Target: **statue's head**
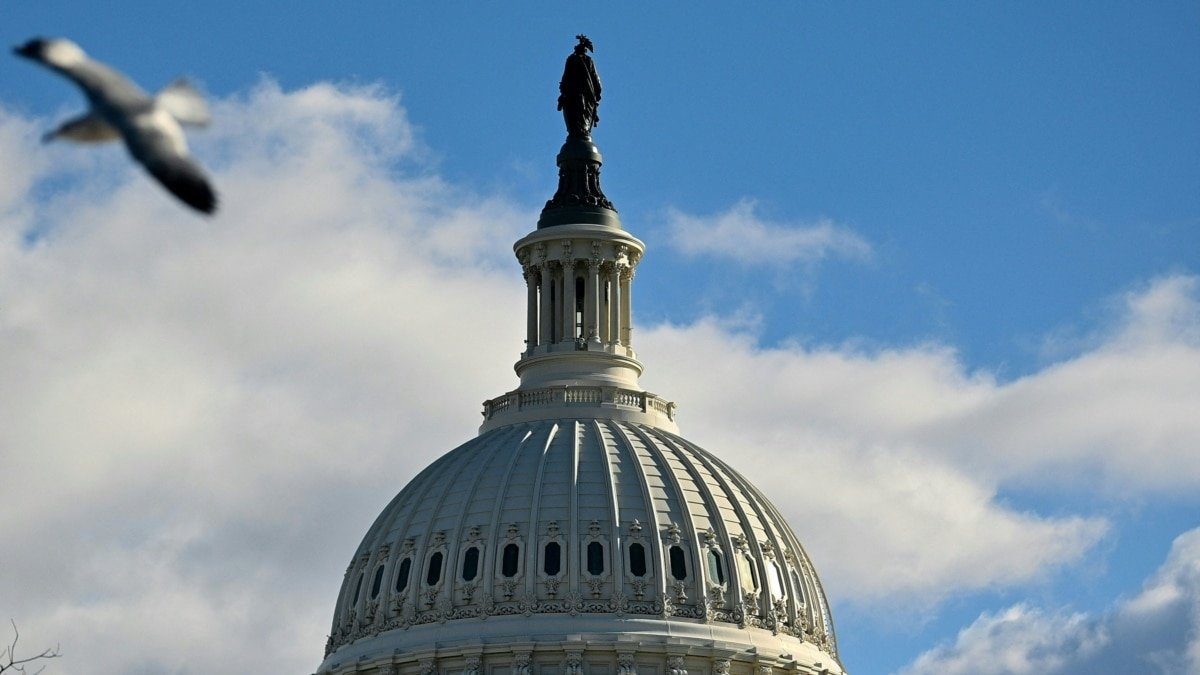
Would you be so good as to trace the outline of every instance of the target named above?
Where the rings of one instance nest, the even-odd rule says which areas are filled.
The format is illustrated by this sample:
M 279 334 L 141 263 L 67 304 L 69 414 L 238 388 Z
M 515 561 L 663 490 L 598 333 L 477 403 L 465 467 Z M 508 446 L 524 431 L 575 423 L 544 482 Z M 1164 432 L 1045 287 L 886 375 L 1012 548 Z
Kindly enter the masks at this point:
M 582 34 L 575 36 L 579 42 L 575 47 L 574 50 L 577 54 L 582 54 L 586 51 L 594 51 L 594 47 L 593 44 L 587 36 Z

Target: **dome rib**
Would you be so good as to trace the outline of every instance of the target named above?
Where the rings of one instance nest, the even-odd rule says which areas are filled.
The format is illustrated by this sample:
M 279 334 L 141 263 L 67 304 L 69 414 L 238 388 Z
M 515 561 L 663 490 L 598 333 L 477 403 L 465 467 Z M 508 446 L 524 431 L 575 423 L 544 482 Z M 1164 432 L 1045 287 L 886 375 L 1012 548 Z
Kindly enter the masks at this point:
M 500 529 L 504 513 L 504 505 L 508 500 L 513 475 L 522 455 L 522 451 L 536 436 L 531 430 L 523 436 L 522 440 L 513 446 L 511 454 L 508 459 L 503 478 L 499 483 L 487 536 L 494 545 L 486 547 L 484 558 L 484 593 L 486 598 L 495 598 L 495 581 L 496 557 L 500 552 L 500 543 L 507 541 L 501 538 Z M 556 424 L 548 429 L 542 452 L 544 453 L 554 439 L 558 428 Z
M 836 637 L 824 592 L 806 551 L 792 530 L 786 524 L 779 512 L 759 490 L 721 459 L 698 448 L 694 448 L 703 461 L 721 466 L 722 471 L 713 473 L 723 485 L 730 485 L 727 481 L 734 481 L 743 498 L 731 500 L 744 519 L 742 503 L 747 502 L 755 509 L 757 517 L 764 530 L 764 534 L 772 539 L 775 547 L 783 557 L 789 552 L 796 556 L 796 565 L 802 565 L 801 582 L 807 577 L 816 591 L 805 596 L 818 598 L 820 613 L 819 617 L 807 616 L 814 629 L 820 628 L 816 635 L 824 638 L 831 651 L 836 655 Z M 758 564 L 760 576 L 766 580 L 765 558 L 756 537 L 750 537 L 756 552 L 754 559 Z M 675 445 L 674 440 L 686 443 L 683 439 L 659 431 L 665 442 Z M 780 548 L 777 532 L 787 532 L 787 548 Z M 783 575 L 781 582 L 794 593 L 794 583 L 789 579 L 790 575 Z M 792 606 L 792 616 L 801 616 L 800 608 Z M 819 618 L 819 623 L 813 620 Z
M 481 578 L 489 579 L 490 575 L 482 573 L 489 568 L 493 547 L 484 545 L 481 531 L 477 532 L 478 538 L 473 538 L 469 528 L 474 525 L 467 522 L 472 512 L 472 503 L 470 497 L 478 495 L 480 486 L 488 468 L 502 448 L 516 436 L 520 435 L 521 427 L 514 426 L 505 443 L 498 443 L 493 447 L 484 461 L 474 463 L 475 473 L 470 482 L 470 487 L 466 494 L 468 498 L 464 500 L 463 506 L 460 510 L 457 529 L 455 531 L 457 535 L 454 539 L 456 548 L 464 552 L 460 553 L 456 550 L 449 559 L 450 573 L 457 575 L 460 568 L 460 556 L 466 554 L 464 543 L 478 543 L 482 554 L 479 562 Z M 521 442 L 529 436 L 527 431 Z M 463 464 L 470 464 L 464 457 Z M 472 588 L 476 588 L 480 584 L 475 584 Z M 464 535 L 469 538 L 464 541 Z M 458 579 L 455 575 L 452 579 Z
M 664 566 L 660 588 L 666 598 L 671 598 L 671 591 L 675 591 L 675 601 L 686 600 L 688 605 L 694 605 L 698 600 L 702 602 L 705 596 L 703 577 L 698 560 L 699 544 L 699 537 L 695 527 L 695 523 L 687 497 L 667 458 L 642 427 L 634 426 L 631 430 L 642 440 L 645 451 L 655 458 L 656 462 L 664 468 L 665 481 L 669 483 L 674 493 L 682 521 L 668 523 L 667 529 L 660 527 L 656 529 L 654 543 L 661 550 Z M 683 529 L 684 535 L 679 538 L 688 542 L 688 548 L 683 551 L 690 564 L 688 579 L 692 592 L 683 598 L 677 589 L 682 582 L 677 582 L 670 588 L 670 573 L 666 568 L 667 552 L 663 539 L 665 531 L 669 534 L 671 524 Z
M 701 478 L 694 464 L 670 439 L 656 430 L 651 430 L 647 433 L 652 433 L 670 447 L 687 466 L 697 485 L 714 511 L 709 517 L 710 528 L 715 524 L 714 530 L 718 540 L 713 544 L 721 554 L 728 580 L 724 587 L 737 590 L 731 601 L 735 603 L 741 600 L 739 576 L 740 572 L 730 553 L 732 537 L 725 519 L 721 515 L 715 492 L 711 488 L 709 482 Z M 709 573 L 707 566 L 701 563 L 703 574 L 709 583 L 714 583 L 711 578 L 707 578 Z M 703 591 L 703 599 L 708 600 L 710 592 L 702 579 Z M 707 554 L 708 544 L 704 544 L 697 552 L 697 558 L 701 557 L 701 548 Z M 713 474 L 713 480 L 718 478 Z
M 623 539 L 621 531 L 621 511 L 614 481 L 611 460 L 606 448 L 596 420 L 591 420 L 589 425 L 582 422 L 577 422 L 582 429 L 587 429 L 595 441 L 595 451 L 606 470 L 603 473 L 607 490 L 609 516 L 607 520 L 609 546 L 606 547 L 607 567 L 613 590 L 623 588 L 623 566 L 620 550 Z
M 530 500 L 527 533 L 529 543 L 525 547 L 523 552 L 526 561 L 525 588 L 526 597 L 535 597 L 537 592 L 536 585 L 539 570 L 538 561 L 540 549 L 537 543 L 537 539 L 541 531 L 540 521 L 544 479 L 547 465 L 552 457 L 551 449 L 553 445 L 552 441 L 548 441 L 544 446 L 538 462 L 538 466 L 533 485 L 533 494 L 534 498 Z M 572 444 L 571 452 L 573 457 L 577 455 L 577 442 Z M 572 494 L 575 488 L 575 481 L 571 480 L 569 489 Z

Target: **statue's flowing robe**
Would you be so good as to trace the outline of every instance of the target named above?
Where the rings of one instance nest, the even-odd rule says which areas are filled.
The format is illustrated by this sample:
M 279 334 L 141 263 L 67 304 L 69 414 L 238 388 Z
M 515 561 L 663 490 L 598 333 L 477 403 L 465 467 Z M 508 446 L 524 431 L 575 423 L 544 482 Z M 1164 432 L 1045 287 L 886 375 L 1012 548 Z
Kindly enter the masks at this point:
M 601 97 L 601 84 L 595 69 L 594 62 L 587 54 L 573 53 L 567 58 L 560 84 L 560 95 L 557 106 L 563 112 L 569 136 L 580 137 L 589 137 L 591 128 L 598 122 L 597 108 Z

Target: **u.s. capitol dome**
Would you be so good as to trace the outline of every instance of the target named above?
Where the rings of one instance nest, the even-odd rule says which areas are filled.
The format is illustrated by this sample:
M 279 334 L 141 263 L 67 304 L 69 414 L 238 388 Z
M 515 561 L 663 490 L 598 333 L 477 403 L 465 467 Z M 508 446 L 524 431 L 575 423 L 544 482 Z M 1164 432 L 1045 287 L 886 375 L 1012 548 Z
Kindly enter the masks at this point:
M 561 183 L 533 231 L 513 245 L 527 284 L 526 347 L 515 367 L 521 383 L 515 390 L 485 402 L 479 435 L 438 459 L 406 485 L 377 518 L 350 561 L 334 611 L 331 633 L 318 675 L 480 674 L 699 674 L 842 673 L 828 603 L 812 563 L 790 527 L 764 495 L 722 459 L 679 436 L 674 404 L 638 386 L 642 366 L 631 345 L 632 286 L 645 245 L 625 231 L 600 186 L 601 155 L 567 106 L 569 136 L 557 158 Z M 564 92 L 574 67 L 568 58 Z M 591 70 L 597 102 L 600 83 Z

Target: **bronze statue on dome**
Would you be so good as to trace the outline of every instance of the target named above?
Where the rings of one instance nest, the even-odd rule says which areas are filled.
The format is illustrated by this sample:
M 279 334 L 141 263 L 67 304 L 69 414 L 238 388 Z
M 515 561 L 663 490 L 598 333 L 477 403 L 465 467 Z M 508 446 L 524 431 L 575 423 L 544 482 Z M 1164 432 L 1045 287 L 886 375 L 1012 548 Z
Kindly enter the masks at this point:
M 588 139 L 592 128 L 599 123 L 598 108 L 601 97 L 601 85 L 592 58 L 586 53 L 595 49 L 592 43 L 584 34 L 576 35 L 578 42 L 572 54 L 567 57 L 563 75 L 560 84 L 560 95 L 558 99 L 558 109 L 562 111 L 568 132 L 568 137 Z

